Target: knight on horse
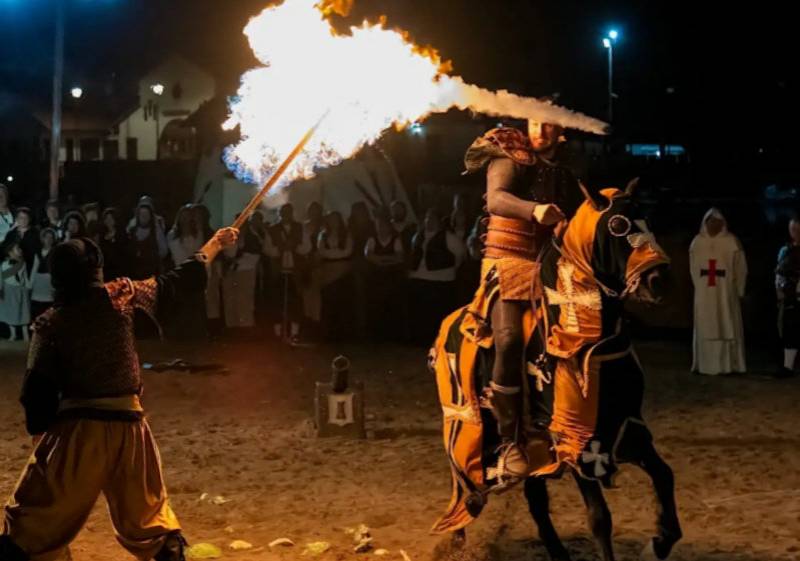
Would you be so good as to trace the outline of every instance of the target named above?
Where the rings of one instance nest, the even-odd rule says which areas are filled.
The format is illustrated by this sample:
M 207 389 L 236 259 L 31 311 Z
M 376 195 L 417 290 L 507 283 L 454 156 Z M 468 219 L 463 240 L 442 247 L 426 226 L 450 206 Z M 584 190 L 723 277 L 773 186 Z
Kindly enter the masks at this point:
M 610 487 L 621 463 L 633 464 L 645 471 L 652 480 L 658 504 L 657 531 L 649 545 L 656 559 L 666 559 L 682 535 L 675 502 L 673 472 L 659 455 L 641 411 L 644 395 L 644 375 L 623 320 L 623 300 L 629 296 L 643 302 L 657 302 L 661 276 L 670 260 L 657 243 L 633 195 L 636 179 L 625 190 L 610 188 L 591 192 L 554 158 L 561 131 L 557 126 L 532 124 L 529 136 L 512 129 L 494 129 L 471 145 L 466 158 L 468 172 L 487 168 L 487 199 L 489 214 L 481 283 L 471 303 L 453 312 L 444 320 L 429 357 L 436 379 L 444 420 L 444 442 L 451 467 L 453 490 L 451 503 L 433 527 L 434 533 L 461 532 L 480 514 L 490 493 L 502 492 L 523 481 L 526 498 L 551 560 L 564 561 L 570 559 L 551 522 L 545 478 L 571 473 L 587 506 L 590 525 L 607 561 L 614 561 L 610 514 L 601 488 Z
M 499 454 L 503 473 L 510 477 L 523 477 L 530 473 L 529 459 L 524 449 L 523 433 L 520 429 L 523 404 L 522 374 L 525 368 L 525 315 L 531 313 L 532 301 L 540 295 L 538 259 L 543 246 L 552 236 L 555 228 L 573 215 L 583 199 L 578 182 L 569 169 L 559 163 L 559 149 L 564 129 L 557 125 L 530 121 L 527 136 L 518 129 L 506 128 L 494 129 L 475 141 L 466 154 L 465 161 L 468 174 L 486 169 L 486 201 L 489 214 L 482 271 L 482 283 L 472 307 L 474 312 L 491 320 L 495 358 L 491 374 L 489 398 L 502 442 Z

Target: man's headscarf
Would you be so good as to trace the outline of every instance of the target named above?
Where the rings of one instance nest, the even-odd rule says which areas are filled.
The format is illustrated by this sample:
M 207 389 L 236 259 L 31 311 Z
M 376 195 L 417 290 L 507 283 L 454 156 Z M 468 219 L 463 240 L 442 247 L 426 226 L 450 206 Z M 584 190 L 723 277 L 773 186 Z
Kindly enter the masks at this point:
M 56 300 L 61 303 L 71 302 L 82 298 L 93 288 L 103 286 L 103 257 L 100 249 L 95 242 L 88 238 L 75 238 L 68 241 L 58 244 L 49 255 L 49 263 L 52 283 L 56 293 Z

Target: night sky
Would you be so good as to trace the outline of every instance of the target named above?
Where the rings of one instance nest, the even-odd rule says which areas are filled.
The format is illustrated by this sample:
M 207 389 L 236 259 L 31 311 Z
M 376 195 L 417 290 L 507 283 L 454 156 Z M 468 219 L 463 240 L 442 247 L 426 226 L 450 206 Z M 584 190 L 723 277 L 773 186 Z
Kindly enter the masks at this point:
M 771 165 L 791 167 L 799 144 L 795 131 L 800 125 L 798 65 L 793 18 L 778 3 L 760 2 L 746 9 L 722 2 L 717 13 L 697 11 L 701 2 L 477 0 L 357 0 L 353 20 L 387 14 L 390 24 L 409 30 L 418 42 L 434 45 L 454 63 L 456 73 L 477 84 L 492 88 L 504 87 L 530 96 L 560 93 L 563 104 L 599 117 L 605 116 L 607 62 L 601 38 L 612 25 L 622 33 L 615 50 L 615 89 L 618 93 L 616 129 L 626 138 L 641 141 L 675 141 L 691 147 L 695 156 L 721 166 L 741 165 L 742 158 L 756 158 L 759 148 L 774 160 Z M 247 19 L 267 6 L 265 0 L 71 0 L 68 27 L 66 87 L 80 83 L 85 89 L 133 95 L 136 76 L 171 50 L 182 53 L 216 75 L 225 94 L 234 90 L 240 72 L 255 63 L 241 31 Z M 51 0 L 0 0 L 0 89 L 47 101 L 51 68 L 53 11 Z

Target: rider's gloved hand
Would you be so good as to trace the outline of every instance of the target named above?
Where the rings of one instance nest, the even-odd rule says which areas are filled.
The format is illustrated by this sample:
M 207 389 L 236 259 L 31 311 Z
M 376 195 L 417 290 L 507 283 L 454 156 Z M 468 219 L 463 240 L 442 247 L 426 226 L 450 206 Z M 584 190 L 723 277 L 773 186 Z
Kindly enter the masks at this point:
M 533 217 L 535 221 L 544 226 L 549 226 L 554 225 L 566 219 L 565 216 L 558 206 L 553 204 L 537 204 L 533 211 Z

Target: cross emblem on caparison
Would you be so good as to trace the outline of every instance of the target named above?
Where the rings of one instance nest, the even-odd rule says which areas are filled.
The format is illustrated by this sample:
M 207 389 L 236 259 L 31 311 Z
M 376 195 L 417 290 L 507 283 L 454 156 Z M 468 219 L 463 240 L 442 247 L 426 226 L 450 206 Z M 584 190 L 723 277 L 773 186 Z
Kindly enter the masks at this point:
M 599 289 L 591 288 L 587 290 L 576 290 L 573 279 L 576 265 L 561 258 L 558 265 L 558 276 L 560 283 L 560 287 L 557 291 L 546 286 L 545 290 L 549 305 L 559 305 L 566 314 L 565 330 L 569 332 L 578 332 L 580 327 L 576 308 L 581 307 L 596 311 L 602 310 L 602 301 Z

